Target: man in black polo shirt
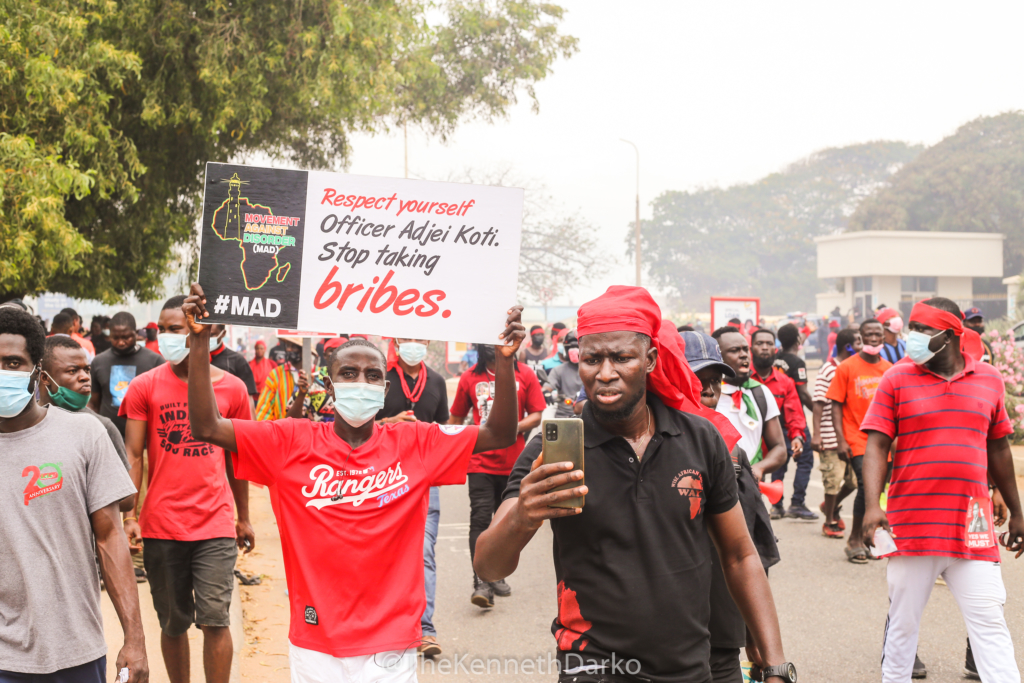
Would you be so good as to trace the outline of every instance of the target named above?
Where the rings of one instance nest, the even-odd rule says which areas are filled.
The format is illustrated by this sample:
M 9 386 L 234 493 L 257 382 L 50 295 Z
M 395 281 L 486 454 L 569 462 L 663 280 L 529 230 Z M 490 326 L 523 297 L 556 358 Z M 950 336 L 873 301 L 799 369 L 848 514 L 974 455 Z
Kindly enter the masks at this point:
M 711 573 L 709 533 L 715 542 L 728 586 L 753 637 L 746 656 L 765 669 L 765 680 L 780 683 L 787 668 L 771 591 L 738 502 L 736 478 L 728 450 L 739 438 L 725 417 L 699 405 L 700 383 L 682 358 L 679 335 L 671 324 L 662 325 L 661 311 L 643 288 L 616 286 L 579 309 L 580 373 L 588 399 L 583 409 L 586 481 L 566 463 L 543 465 L 541 435 L 528 444 L 511 474 L 502 505 L 476 546 L 475 571 L 485 580 L 497 580 L 514 572 L 521 552 L 545 520 L 552 519 L 559 609 L 552 627 L 558 646 L 562 683 L 650 681 L 657 683 L 710 683 L 709 596 Z M 583 508 L 551 508 L 551 503 L 586 494 Z M 551 488 L 568 483 L 582 484 L 553 494 Z
M 375 418 L 381 423 L 412 421 L 446 424 L 449 418 L 446 382 L 440 374 L 425 364 L 428 340 L 396 339 L 389 352 L 386 379 L 389 384 L 383 408 Z M 417 650 L 426 657 L 435 657 L 442 653 L 432 619 L 435 606 L 436 578 L 435 546 L 438 533 L 440 512 L 439 487 L 430 487 L 428 511 L 423 547 L 425 588 L 427 601 L 421 620 L 422 638 Z

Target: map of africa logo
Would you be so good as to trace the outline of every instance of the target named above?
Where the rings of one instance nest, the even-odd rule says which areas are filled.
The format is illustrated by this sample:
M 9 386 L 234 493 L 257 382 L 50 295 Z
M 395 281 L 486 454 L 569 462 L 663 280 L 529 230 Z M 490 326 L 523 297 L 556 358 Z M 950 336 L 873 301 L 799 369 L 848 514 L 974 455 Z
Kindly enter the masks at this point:
M 291 269 L 292 264 L 282 252 L 296 245 L 296 238 L 288 233 L 299 228 L 300 217 L 276 216 L 271 207 L 252 202 L 242 195 L 242 186 L 250 184 L 234 173 L 230 179 L 225 179 L 228 184 L 228 196 L 214 212 L 211 225 L 214 232 L 222 241 L 235 241 L 241 253 L 239 265 L 246 290 L 260 290 L 272 277 L 279 283 L 284 282 Z

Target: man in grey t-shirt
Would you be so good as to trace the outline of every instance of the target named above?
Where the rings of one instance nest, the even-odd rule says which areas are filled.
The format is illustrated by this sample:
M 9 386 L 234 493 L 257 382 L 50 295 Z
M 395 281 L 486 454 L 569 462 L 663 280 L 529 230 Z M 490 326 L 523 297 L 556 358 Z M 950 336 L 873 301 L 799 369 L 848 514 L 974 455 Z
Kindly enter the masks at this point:
M 123 439 L 127 420 L 119 415 L 119 407 L 130 383 L 138 376 L 164 363 L 166 359 L 136 342 L 136 319 L 128 312 L 119 312 L 112 317 L 109 327 L 111 348 L 97 355 L 92 361 L 92 393 L 88 408 L 109 419 L 115 424 Z
M 0 681 L 17 677 L 13 674 L 30 674 L 41 683 L 64 681 L 99 683 L 105 680 L 106 648 L 101 617 L 99 583 L 95 567 L 93 536 L 107 588 L 125 634 L 124 645 L 116 657 L 115 669 L 128 668 L 130 683 L 143 683 L 148 680 L 148 666 L 137 591 L 126 538 L 119 523 L 118 502 L 136 492 L 102 425 L 91 416 L 68 412 L 53 405 L 44 407 L 32 400 L 39 381 L 45 336 L 38 322 L 24 310 L 3 306 L 0 310 L 0 507 L 0 546 L 5 549 L 0 568 Z

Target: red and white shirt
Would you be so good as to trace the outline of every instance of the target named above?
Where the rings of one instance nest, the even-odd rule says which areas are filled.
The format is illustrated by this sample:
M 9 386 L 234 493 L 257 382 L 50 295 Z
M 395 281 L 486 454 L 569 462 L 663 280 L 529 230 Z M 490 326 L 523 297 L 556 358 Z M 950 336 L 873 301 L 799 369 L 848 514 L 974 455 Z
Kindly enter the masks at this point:
M 375 425 L 372 438 L 354 450 L 334 432 L 333 424 L 296 419 L 271 421 L 233 421 L 239 451 L 233 460 L 237 477 L 272 487 L 290 598 L 290 642 L 296 646 L 343 658 L 395 650 L 415 649 L 421 636 L 420 619 L 425 606 L 422 548 L 429 486 L 463 484 L 479 428 L 430 424 L 421 422 Z
M 474 424 L 480 426 L 486 422 L 494 400 L 495 375 L 486 370 L 480 375 L 468 370 L 460 378 L 449 414 L 463 418 L 472 410 Z M 506 475 L 510 473 L 525 445 L 525 435 L 518 432 L 515 444 L 504 449 L 475 454 L 470 462 L 468 472 Z M 536 374 L 522 362 L 515 368 L 519 421 L 532 413 L 543 411 L 547 405 Z
M 899 555 L 933 555 L 999 562 L 999 547 L 968 548 L 964 540 L 968 503 L 974 497 L 984 498 L 989 495 L 987 477 L 987 441 L 1007 436 L 1013 431 L 1005 411 L 1003 380 L 996 369 L 964 355 L 965 370 L 949 381 L 912 362 L 899 362 L 884 374 L 861 426 L 862 431 L 876 431 L 898 439 L 887 503 L 887 517 L 894 531 Z

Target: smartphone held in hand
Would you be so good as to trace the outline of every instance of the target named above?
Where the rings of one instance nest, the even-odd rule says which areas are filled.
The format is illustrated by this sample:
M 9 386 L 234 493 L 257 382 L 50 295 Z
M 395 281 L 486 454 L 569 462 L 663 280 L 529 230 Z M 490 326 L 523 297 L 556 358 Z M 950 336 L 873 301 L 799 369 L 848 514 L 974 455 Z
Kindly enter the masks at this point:
M 572 462 L 574 470 L 585 471 L 584 462 L 583 421 L 576 418 L 558 418 L 543 421 L 541 426 L 542 436 L 542 450 L 545 464 L 561 462 Z M 551 506 L 563 508 L 583 508 L 586 496 L 577 496 Z M 558 491 L 581 486 L 585 483 L 585 479 L 572 481 L 551 490 Z

